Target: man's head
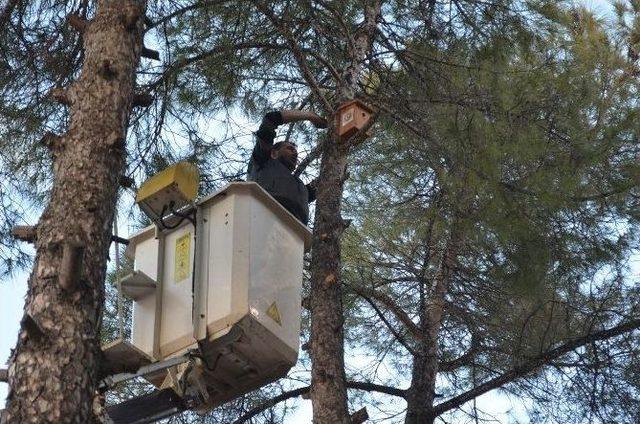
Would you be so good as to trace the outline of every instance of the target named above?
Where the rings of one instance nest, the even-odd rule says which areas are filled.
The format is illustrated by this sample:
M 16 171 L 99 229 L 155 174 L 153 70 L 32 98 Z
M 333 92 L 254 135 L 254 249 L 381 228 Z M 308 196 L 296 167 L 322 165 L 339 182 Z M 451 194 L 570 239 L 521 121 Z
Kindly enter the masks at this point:
M 297 164 L 298 154 L 296 145 L 292 143 L 288 142 L 278 142 L 273 145 L 271 151 L 271 158 L 278 160 L 286 166 L 289 170 L 293 172 Z

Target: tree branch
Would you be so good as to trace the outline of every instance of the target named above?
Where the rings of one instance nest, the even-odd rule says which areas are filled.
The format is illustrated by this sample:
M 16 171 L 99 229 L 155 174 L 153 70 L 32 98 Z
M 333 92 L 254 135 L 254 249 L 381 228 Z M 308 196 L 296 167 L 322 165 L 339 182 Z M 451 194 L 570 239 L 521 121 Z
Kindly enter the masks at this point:
M 264 411 L 286 400 L 300 396 L 310 392 L 310 386 L 306 386 L 285 392 L 273 398 L 268 400 L 247 412 L 235 421 L 232 424 L 242 424 Z M 377 392 L 403 398 L 405 397 L 406 391 L 404 390 L 372 383 L 362 382 L 355 382 L 351 381 L 346 383 L 347 388 L 372 392 Z
M 640 327 L 640 319 L 636 319 L 605 330 L 600 331 L 569 341 L 558 347 L 541 354 L 506 372 L 464 393 L 437 405 L 433 409 L 432 413 L 434 417 L 459 406 L 485 393 L 525 376 L 536 369 L 547 364 L 551 361 L 580 347 L 599 340 L 603 340 L 611 338 L 636 330 Z
M 304 56 L 303 51 L 297 43 L 293 35 L 286 27 L 274 14 L 270 9 L 259 1 L 255 0 L 253 2 L 259 11 L 265 15 L 285 38 L 303 76 L 305 80 L 309 85 L 316 98 L 320 101 L 323 107 L 324 111 L 327 115 L 333 115 L 334 113 L 333 107 L 322 93 L 318 82 L 309 68 L 309 64 Z
M 185 59 L 180 60 L 170 65 L 155 82 L 151 83 L 147 88 L 154 89 L 183 68 L 194 63 L 220 53 L 238 50 L 242 50 L 256 48 L 287 49 L 286 45 L 272 43 L 250 42 L 241 42 L 233 45 L 224 45 L 215 47 L 207 51 Z
M 400 344 L 410 353 L 415 356 L 415 351 L 410 347 L 406 341 L 391 324 L 380 310 L 370 298 L 363 297 L 370 305 L 374 310 L 380 319 L 386 326 Z
M 470 348 L 464 353 L 460 356 L 450 361 L 442 362 L 438 364 L 438 370 L 444 372 L 450 372 L 468 364 L 471 359 L 475 356 L 479 349 L 480 345 L 479 338 L 472 334 L 472 339 Z
M 351 285 L 346 285 L 347 288 L 360 296 L 368 300 L 371 299 L 375 299 L 386 307 L 399 321 L 403 323 L 409 332 L 418 340 L 422 340 L 424 336 L 421 330 L 401 308 L 396 304 L 392 298 L 385 294 L 378 291 L 361 286 Z
M 324 144 L 325 140 L 324 138 L 320 138 L 318 143 L 309 153 L 304 159 L 300 161 L 294 173 L 295 177 L 299 177 L 304 171 L 313 161 L 321 156 L 323 144 Z
M 158 61 L 160 61 L 160 54 L 158 51 L 145 47 L 143 47 L 141 52 L 141 56 L 147 58 Z
M 147 30 L 154 28 L 161 24 L 181 15 L 189 11 L 207 7 L 212 6 L 223 4 L 230 0 L 215 0 L 213 1 L 201 1 L 184 7 L 173 12 L 166 16 L 159 18 L 157 21 L 148 23 Z
M 398 397 L 404 398 L 406 395 L 406 390 L 372 383 L 365 382 L 347 381 L 346 386 L 351 389 L 366 391 L 371 392 L 376 392 Z

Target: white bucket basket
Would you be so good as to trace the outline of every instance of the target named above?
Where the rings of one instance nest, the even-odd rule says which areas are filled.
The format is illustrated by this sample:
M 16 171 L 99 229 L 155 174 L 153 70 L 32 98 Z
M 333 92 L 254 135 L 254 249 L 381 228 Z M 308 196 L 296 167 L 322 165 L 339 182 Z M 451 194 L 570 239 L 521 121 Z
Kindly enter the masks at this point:
M 209 396 L 208 407 L 213 407 L 283 376 L 297 361 L 300 327 L 301 290 L 304 251 L 310 247 L 311 231 L 255 183 L 235 182 L 200 201 L 197 206 L 196 226 L 186 220 L 173 229 L 160 231 L 153 225 L 132 236 L 126 254 L 133 259 L 135 272 L 122 281 L 123 292 L 134 300 L 131 345 L 154 360 L 159 361 L 194 351 L 202 355 L 205 385 Z M 167 380 L 167 371 L 145 377 L 159 387 Z

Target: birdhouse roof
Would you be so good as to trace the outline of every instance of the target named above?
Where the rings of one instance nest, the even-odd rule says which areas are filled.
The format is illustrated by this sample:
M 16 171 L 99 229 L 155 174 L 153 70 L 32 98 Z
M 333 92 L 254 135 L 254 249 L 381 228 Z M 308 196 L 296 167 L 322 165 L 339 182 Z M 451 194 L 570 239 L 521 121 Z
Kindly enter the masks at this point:
M 355 99 L 350 101 L 339 106 L 338 110 L 341 111 L 355 104 L 356 105 L 361 108 L 369 112 L 369 113 L 373 113 L 373 109 L 365 103 L 359 99 Z

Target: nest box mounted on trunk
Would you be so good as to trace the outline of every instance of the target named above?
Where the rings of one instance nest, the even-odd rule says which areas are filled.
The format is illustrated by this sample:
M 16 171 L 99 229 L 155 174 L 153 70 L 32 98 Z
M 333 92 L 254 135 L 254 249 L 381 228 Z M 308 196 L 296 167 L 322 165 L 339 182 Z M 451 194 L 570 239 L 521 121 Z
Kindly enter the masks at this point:
M 356 134 L 357 132 L 365 127 L 371 118 L 372 113 L 372 109 L 360 100 L 355 99 L 344 104 L 338 108 L 338 134 L 341 140 L 345 140 Z

